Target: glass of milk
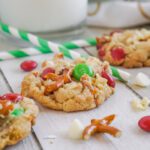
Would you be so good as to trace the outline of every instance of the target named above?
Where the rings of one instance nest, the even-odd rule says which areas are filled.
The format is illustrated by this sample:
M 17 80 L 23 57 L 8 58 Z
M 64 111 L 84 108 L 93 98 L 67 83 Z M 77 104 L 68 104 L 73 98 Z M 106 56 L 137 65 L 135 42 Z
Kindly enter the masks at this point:
M 10 25 L 17 27 L 17 28 L 31 32 L 41 33 L 46 32 L 53 32 L 51 33 L 76 29 L 83 26 L 86 18 L 87 12 L 87 8 L 88 0 L 0 0 L 0 17 L 3 22 Z

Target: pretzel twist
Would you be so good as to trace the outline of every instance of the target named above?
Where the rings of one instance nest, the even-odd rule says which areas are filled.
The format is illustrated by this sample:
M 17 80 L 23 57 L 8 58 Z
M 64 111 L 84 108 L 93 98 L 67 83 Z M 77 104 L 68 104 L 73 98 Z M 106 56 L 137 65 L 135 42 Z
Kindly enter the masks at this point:
M 115 137 L 119 137 L 121 135 L 121 131 L 118 129 L 112 126 L 109 126 L 111 122 L 115 119 L 115 115 L 114 114 L 109 116 L 108 116 L 102 119 L 93 119 L 91 120 L 91 124 L 86 127 L 83 132 L 82 137 L 85 140 L 89 139 L 90 137 L 96 133 L 106 133 L 111 135 Z

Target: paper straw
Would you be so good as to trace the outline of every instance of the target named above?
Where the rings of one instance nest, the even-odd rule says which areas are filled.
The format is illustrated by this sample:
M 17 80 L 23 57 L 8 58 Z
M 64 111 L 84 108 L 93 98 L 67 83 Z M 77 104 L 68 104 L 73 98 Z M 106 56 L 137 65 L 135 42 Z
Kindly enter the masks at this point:
M 111 65 L 112 74 L 113 76 L 122 81 L 125 82 L 129 81 L 131 77 L 131 74 L 127 72 L 120 69 L 116 68 L 112 66 Z
M 23 40 L 31 43 L 36 46 L 41 47 L 52 50 L 56 50 L 56 49 L 58 50 L 62 48 L 73 49 L 77 49 L 83 47 L 91 46 L 95 46 L 96 44 L 96 39 L 94 38 L 90 38 L 83 40 L 77 40 L 69 42 L 62 43 L 61 46 L 57 44 L 55 44 L 51 42 L 39 37 L 27 32 L 19 30 L 18 29 L 8 25 L 1 22 L 0 23 L 0 27 L 3 32 L 7 33 L 16 37 Z
M 21 58 L 29 56 L 37 55 L 42 54 L 53 53 L 53 51 L 51 51 L 47 49 L 47 50 L 43 48 L 23 48 L 25 49 L 20 49 L 8 51 L 6 52 L 7 51 L 0 52 L 0 61 L 8 60 L 10 59 Z M 125 82 L 129 80 L 131 75 L 127 72 L 124 71 L 111 66 L 112 74 L 113 76 L 122 81 Z M 72 59 L 77 59 L 75 58 L 84 57 L 79 54 L 80 53 L 75 52 L 74 51 L 74 55 Z M 71 56 L 69 55 L 65 52 L 62 51 L 62 52 L 66 57 Z
M 2 23 L 3 22 L 0 22 L 0 26 L 2 31 L 7 33 L 16 37 L 32 43 L 33 44 L 42 48 L 35 49 L 33 50 L 32 48 L 32 51 L 36 51 L 34 52 L 30 52 L 33 56 L 34 54 L 35 53 L 37 54 L 37 50 L 41 52 L 42 53 L 57 53 L 62 52 L 64 55 L 65 56 L 70 58 L 73 59 L 81 57 L 82 56 L 78 53 L 68 49 L 66 49 L 70 47 L 72 50 L 74 47 L 72 43 L 72 47 L 68 45 L 71 45 L 71 44 L 67 44 L 59 45 L 49 41 L 43 39 L 32 34 L 22 31 L 19 30 L 15 28 Z M 15 50 L 7 52 L 4 52 L 0 54 L 0 60 L 4 60 L 9 59 L 13 57 L 18 58 L 23 57 L 30 56 L 29 52 L 24 51 L 26 50 L 21 49 L 19 50 Z M 124 74 L 128 74 L 127 73 L 116 68 L 111 68 L 113 76 L 117 78 L 122 81 L 127 81 L 127 76 Z M 79 45 L 82 45 L 83 42 L 78 42 Z M 94 43 L 93 41 L 90 43 Z M 68 42 L 66 43 L 70 43 L 72 42 Z M 31 51 L 31 49 L 29 50 Z M 28 49 L 27 51 L 29 51 Z M 75 46 L 75 43 L 74 44 Z
M 48 49 L 42 48 L 36 47 L 38 48 L 25 48 L 12 50 L 8 51 L 4 51 L 0 52 L 0 61 L 8 60 L 10 59 L 21 58 L 29 56 L 37 55 L 42 54 L 55 53 L 55 52 Z M 80 54 L 70 50 L 71 51 L 66 50 L 68 51 L 62 49 L 62 50 L 59 51 L 59 53 L 63 53 L 64 56 L 70 58 L 70 59 L 74 59 L 82 57 L 87 57 L 83 55 L 80 55 Z
M 82 40 L 83 39 L 79 40 L 76 40 L 68 42 L 63 43 L 60 45 L 62 45 L 68 49 L 76 49 L 86 47 L 92 46 L 96 46 L 96 42 L 97 43 L 95 38 L 90 38 L 86 39 Z
M 10 59 L 23 58 L 24 57 L 36 55 L 46 53 L 51 53 L 51 51 L 42 49 L 30 48 L 22 48 L 24 49 L 19 49 L 7 51 L 4 51 L 0 52 L 0 61 L 9 60 Z

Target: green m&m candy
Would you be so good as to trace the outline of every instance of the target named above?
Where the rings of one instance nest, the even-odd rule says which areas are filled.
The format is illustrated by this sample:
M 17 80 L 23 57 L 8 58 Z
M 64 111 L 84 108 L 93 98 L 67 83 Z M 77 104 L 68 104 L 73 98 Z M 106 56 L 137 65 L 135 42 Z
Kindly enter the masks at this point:
M 85 74 L 89 75 L 91 77 L 95 76 L 94 75 L 94 73 L 91 67 L 86 64 L 77 64 L 74 68 L 73 73 L 73 77 L 77 80 L 79 81 L 81 77 Z
M 17 108 L 12 111 L 14 112 L 11 112 L 11 115 L 15 117 L 19 117 L 20 116 L 24 113 L 24 109 L 22 108 Z

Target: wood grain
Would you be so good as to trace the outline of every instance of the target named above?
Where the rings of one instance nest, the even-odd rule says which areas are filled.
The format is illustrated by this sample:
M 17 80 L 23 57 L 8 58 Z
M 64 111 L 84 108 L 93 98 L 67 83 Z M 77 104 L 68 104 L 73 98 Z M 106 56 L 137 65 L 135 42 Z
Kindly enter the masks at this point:
M 140 118 L 145 115 L 150 115 L 150 109 L 144 112 L 137 113 L 132 110 L 130 106 L 130 101 L 137 96 L 122 83 L 118 82 L 116 89 L 116 93 L 106 101 L 103 105 L 96 109 L 90 111 L 73 113 L 66 113 L 57 111 L 49 110 L 41 106 L 40 107 L 40 114 L 37 120 L 37 124 L 34 127 L 34 131 L 40 142 L 44 150 L 50 150 L 48 149 L 54 150 L 59 149 L 64 150 L 69 149 L 74 150 L 79 149 L 77 150 L 84 149 L 89 150 L 93 149 L 108 150 L 120 150 L 118 149 L 124 150 L 128 149 L 129 150 L 136 150 L 134 149 L 143 150 L 150 150 L 150 145 L 149 141 L 150 135 L 144 132 L 138 128 L 137 123 Z M 88 141 L 78 141 L 69 139 L 67 135 L 67 130 L 69 126 L 73 119 L 77 118 L 81 120 L 85 126 L 88 124 L 92 118 L 99 118 L 113 113 L 117 114 L 117 118 L 113 123 L 114 126 L 116 126 L 122 130 L 122 135 L 119 139 L 106 135 L 98 135 L 92 138 Z M 35 56 L 28 58 L 21 59 L 4 62 L 1 62 L 0 65 L 11 86 L 15 92 L 20 92 L 20 84 L 23 78 L 26 73 L 22 72 L 19 68 L 19 64 L 26 59 L 32 59 L 40 62 L 45 59 L 49 59 L 53 56 L 49 55 L 42 55 L 40 56 Z M 57 137 L 52 145 L 49 140 L 45 140 L 44 137 L 51 134 L 58 136 Z M 80 51 L 82 53 L 84 52 Z

